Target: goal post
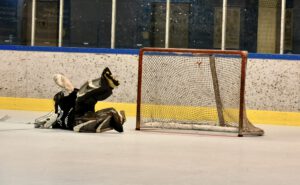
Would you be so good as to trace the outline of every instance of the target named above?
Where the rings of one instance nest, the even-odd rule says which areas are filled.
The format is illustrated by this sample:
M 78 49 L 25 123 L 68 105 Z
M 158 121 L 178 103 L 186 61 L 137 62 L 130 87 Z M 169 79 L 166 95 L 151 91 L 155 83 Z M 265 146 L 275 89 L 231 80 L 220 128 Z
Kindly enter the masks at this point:
M 144 128 L 173 129 L 184 129 L 235 132 L 240 136 L 247 135 L 255 135 L 259 136 L 264 134 L 263 130 L 255 126 L 247 119 L 245 103 L 245 94 L 247 55 L 247 51 L 222 50 L 184 49 L 166 48 L 142 48 L 139 53 L 137 100 L 136 131 Z

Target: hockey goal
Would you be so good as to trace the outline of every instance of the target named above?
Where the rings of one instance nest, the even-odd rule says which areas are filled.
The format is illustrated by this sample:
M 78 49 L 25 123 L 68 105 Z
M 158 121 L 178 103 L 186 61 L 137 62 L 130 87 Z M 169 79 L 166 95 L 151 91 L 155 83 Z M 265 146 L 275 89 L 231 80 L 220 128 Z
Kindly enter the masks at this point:
M 249 135 L 260 136 L 264 134 L 263 130 L 255 126 L 247 120 L 245 105 L 245 81 L 247 57 L 247 52 L 243 51 L 234 51 L 187 49 L 146 48 L 142 48 L 139 54 L 138 89 L 137 96 L 137 114 L 136 129 L 139 130 L 144 128 L 200 130 L 228 132 L 238 133 L 238 136 Z

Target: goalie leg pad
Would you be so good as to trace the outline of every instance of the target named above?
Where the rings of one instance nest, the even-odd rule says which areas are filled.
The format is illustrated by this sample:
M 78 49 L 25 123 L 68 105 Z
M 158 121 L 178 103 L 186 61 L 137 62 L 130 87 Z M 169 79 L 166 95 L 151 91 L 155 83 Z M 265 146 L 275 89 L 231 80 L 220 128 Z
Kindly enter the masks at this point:
M 97 121 L 98 120 L 90 120 L 85 122 L 84 122 L 80 124 L 79 124 L 72 129 L 76 132 L 95 132 L 99 124 Z
M 110 127 L 119 132 L 123 132 L 123 124 L 125 120 L 124 120 L 114 108 L 105 108 L 107 109 L 103 109 L 96 112 L 97 116 L 101 119 L 109 117 L 111 118 L 109 123 Z M 125 119 L 125 113 L 126 112 L 122 111 L 121 115 L 123 114 Z
M 107 118 L 103 120 L 101 124 L 100 124 L 96 130 L 97 133 L 100 133 L 111 130 L 113 129 L 110 124 L 112 116 L 111 118 L 110 114 L 108 117 L 107 115 Z

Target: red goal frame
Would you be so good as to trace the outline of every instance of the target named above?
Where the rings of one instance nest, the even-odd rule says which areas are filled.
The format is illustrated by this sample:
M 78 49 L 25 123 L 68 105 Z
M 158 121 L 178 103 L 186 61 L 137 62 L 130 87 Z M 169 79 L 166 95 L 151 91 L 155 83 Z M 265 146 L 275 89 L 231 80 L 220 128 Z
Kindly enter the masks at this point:
M 140 110 L 141 106 L 142 84 L 142 71 L 143 57 L 145 52 L 174 52 L 181 53 L 202 54 L 209 54 L 207 55 L 218 54 L 239 55 L 241 58 L 241 71 L 240 92 L 239 123 L 238 132 L 238 136 L 243 136 L 242 129 L 243 131 L 243 126 L 244 116 L 247 116 L 244 114 L 245 104 L 245 91 L 246 69 L 248 56 L 248 52 L 246 51 L 230 50 L 221 50 L 199 49 L 190 49 L 168 48 L 154 48 L 146 47 L 148 48 L 144 48 L 140 49 L 139 54 L 138 75 L 137 99 L 136 120 L 136 130 L 140 130 L 141 128 L 141 114 Z

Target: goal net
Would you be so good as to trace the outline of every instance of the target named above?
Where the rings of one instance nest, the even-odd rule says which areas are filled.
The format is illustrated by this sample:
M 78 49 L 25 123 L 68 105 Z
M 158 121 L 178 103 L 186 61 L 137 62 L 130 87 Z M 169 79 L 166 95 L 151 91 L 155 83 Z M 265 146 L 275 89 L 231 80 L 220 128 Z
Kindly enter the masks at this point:
M 137 104 L 137 115 L 136 130 L 146 128 L 175 129 L 202 130 L 228 132 L 236 132 L 239 136 L 248 135 L 254 135 L 259 136 L 264 134 L 264 131 L 250 123 L 246 116 L 245 101 L 244 97 L 245 93 L 245 78 L 246 72 L 247 52 L 239 51 L 206 50 L 190 49 L 144 48 L 140 50 L 139 59 L 138 89 Z

